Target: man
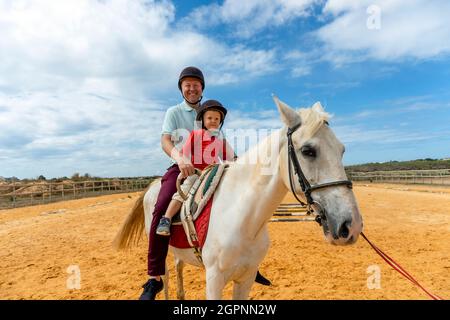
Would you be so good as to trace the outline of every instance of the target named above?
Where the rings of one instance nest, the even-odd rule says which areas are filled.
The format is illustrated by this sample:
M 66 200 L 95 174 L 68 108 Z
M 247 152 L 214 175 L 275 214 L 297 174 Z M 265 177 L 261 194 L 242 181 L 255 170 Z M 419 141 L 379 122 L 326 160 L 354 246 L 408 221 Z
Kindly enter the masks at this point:
M 178 145 L 186 142 L 180 138 L 185 138 L 194 130 L 197 113 L 205 86 L 203 73 L 197 67 L 188 67 L 183 69 L 179 77 L 178 83 L 178 87 L 184 99 L 182 103 L 169 108 L 166 113 L 163 125 L 161 139 L 161 145 L 164 152 L 171 158 L 174 163 L 167 170 L 161 181 L 161 187 L 152 217 L 152 221 L 149 236 L 148 267 L 149 280 L 143 286 L 144 290 L 140 297 L 140 300 L 154 300 L 156 296 L 163 288 L 163 283 L 160 275 L 165 275 L 165 260 L 167 255 L 169 243 L 169 237 L 158 235 L 156 231 L 161 218 L 165 213 L 174 193 L 177 191 L 176 186 L 176 179 L 181 171 L 184 178 L 194 173 L 194 167 L 189 159 L 184 157 Z M 270 281 L 266 279 L 258 272 L 256 281 L 265 285 L 270 285 Z

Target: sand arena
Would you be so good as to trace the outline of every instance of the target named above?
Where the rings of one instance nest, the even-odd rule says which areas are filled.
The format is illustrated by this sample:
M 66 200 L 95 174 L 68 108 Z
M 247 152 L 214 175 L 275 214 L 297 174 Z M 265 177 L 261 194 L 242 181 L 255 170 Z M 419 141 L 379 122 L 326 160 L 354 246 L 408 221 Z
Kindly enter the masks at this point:
M 117 252 L 112 249 L 111 242 L 139 193 L 104 196 L 9 210 L 0 210 L 0 299 L 136 299 L 141 291 L 141 286 L 146 280 L 147 245 L 145 235 L 138 246 L 126 252 Z M 267 287 L 255 284 L 250 293 L 250 299 L 428 299 L 424 293 L 388 266 L 369 246 L 361 237 L 354 246 L 342 247 L 331 246 L 324 241 L 321 229 L 315 222 L 294 222 L 290 223 L 269 223 L 271 247 L 260 267 L 261 272 L 273 281 L 273 286 Z M 370 185 L 358 184 L 354 189 L 364 220 L 364 232 L 374 243 L 396 260 L 423 285 L 432 292 L 446 298 L 450 298 L 450 188 L 421 186 L 391 185 Z M 205 299 L 205 275 L 202 269 L 186 266 L 184 274 L 186 299 Z M 370 289 L 367 284 L 374 266 L 380 270 L 380 287 Z M 171 298 L 175 298 L 175 273 L 173 259 L 169 253 L 168 262 L 171 280 L 170 290 Z M 80 289 L 69 289 L 72 277 L 79 271 Z M 232 289 L 228 283 L 223 298 L 230 299 Z M 290 194 L 283 202 L 294 202 Z

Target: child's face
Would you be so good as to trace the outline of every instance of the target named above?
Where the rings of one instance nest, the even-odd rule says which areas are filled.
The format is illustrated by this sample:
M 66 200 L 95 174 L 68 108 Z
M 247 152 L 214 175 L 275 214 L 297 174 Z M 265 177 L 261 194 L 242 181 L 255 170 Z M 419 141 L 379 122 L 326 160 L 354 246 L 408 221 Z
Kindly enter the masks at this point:
M 208 110 L 210 111 L 206 111 L 203 116 L 203 123 L 204 125 L 208 130 L 213 129 L 219 129 L 221 122 L 221 113 L 217 111 L 213 110 Z

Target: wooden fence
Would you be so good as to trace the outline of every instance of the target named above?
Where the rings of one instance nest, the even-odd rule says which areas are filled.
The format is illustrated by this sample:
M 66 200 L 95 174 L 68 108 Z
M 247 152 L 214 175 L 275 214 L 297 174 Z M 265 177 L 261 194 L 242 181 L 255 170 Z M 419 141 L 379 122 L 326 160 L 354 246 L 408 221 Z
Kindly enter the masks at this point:
M 46 182 L 37 182 L 25 184 L 20 182 L 4 184 L 0 184 L 0 209 L 12 208 L 61 201 L 108 194 L 140 191 L 146 188 L 153 179 L 149 179 L 117 179 L 85 181 Z M 354 182 L 393 183 L 442 185 L 446 186 L 450 186 L 450 169 L 444 169 L 440 170 L 414 170 L 392 171 L 360 172 L 348 172 L 348 178 Z
M 20 182 L 0 185 L 0 209 L 3 209 L 42 204 L 54 202 L 116 193 L 121 193 L 141 191 L 149 185 L 152 179 L 129 179 L 121 180 L 112 180 L 82 181 L 78 182 L 74 181 L 58 182 L 53 183 L 49 182 L 38 182 L 25 184 Z
M 450 169 L 442 169 L 438 170 L 414 170 L 392 171 L 363 172 L 349 172 L 348 175 L 349 179 L 356 182 L 356 181 L 388 183 L 417 184 L 442 185 L 450 185 Z

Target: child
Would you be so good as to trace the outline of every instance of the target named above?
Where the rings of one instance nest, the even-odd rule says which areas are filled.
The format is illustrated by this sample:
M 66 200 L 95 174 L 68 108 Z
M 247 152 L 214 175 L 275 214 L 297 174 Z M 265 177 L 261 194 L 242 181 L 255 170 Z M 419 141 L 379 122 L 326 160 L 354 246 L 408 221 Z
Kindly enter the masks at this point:
M 220 130 L 223 125 L 225 117 L 227 113 L 227 109 L 223 107 L 221 103 L 215 100 L 209 100 L 204 102 L 198 110 L 196 120 L 201 122 L 202 129 L 192 131 L 188 139 L 183 147 L 182 155 L 190 159 L 195 168 L 202 170 L 211 164 L 220 163 L 219 158 L 223 160 L 233 160 L 236 158 L 233 150 L 225 140 L 220 138 Z M 157 235 L 170 236 L 171 219 L 181 208 L 183 200 L 177 191 L 173 196 L 171 201 L 165 214 L 161 219 L 156 231 Z M 198 177 L 195 174 L 187 177 L 181 187 L 182 190 L 186 195 Z

